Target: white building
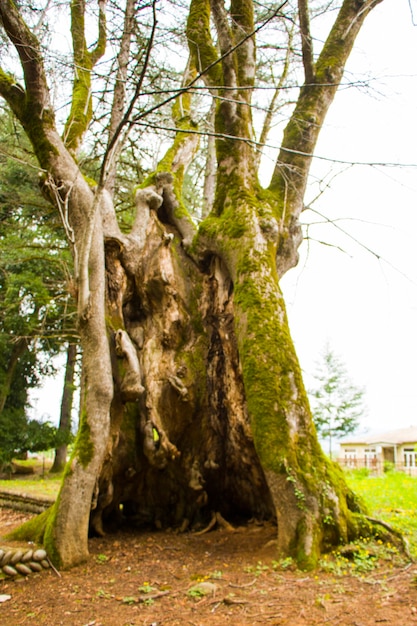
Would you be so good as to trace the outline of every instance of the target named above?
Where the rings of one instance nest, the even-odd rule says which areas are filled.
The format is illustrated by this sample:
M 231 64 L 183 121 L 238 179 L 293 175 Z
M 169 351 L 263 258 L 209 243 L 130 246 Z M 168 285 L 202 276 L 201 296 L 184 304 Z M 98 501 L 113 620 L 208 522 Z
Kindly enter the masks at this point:
M 366 467 L 377 473 L 383 472 L 385 463 L 391 464 L 398 470 L 417 476 L 417 426 L 410 427 L 372 435 L 364 435 L 345 439 L 340 442 L 340 449 L 338 461 L 342 466 L 350 468 L 359 468 Z

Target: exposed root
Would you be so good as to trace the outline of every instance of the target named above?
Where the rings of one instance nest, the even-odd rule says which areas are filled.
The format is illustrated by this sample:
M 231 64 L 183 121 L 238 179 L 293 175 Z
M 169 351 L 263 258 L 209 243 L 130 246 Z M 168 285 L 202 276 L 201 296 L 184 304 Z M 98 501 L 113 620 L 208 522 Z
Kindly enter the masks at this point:
M 229 522 L 228 523 L 218 511 L 216 515 L 217 522 L 220 527 L 223 528 L 229 532 L 235 532 L 236 530 Z
M 407 540 L 401 532 L 395 529 L 389 524 L 381 520 L 367 516 L 365 516 L 367 520 L 373 524 L 379 525 L 386 529 L 390 533 L 399 539 L 401 543 L 404 553 L 408 559 L 412 562 L 414 562 L 414 559 L 410 552 L 408 542 Z
M 190 521 L 186 518 L 184 518 L 180 527 L 178 531 L 180 533 L 184 533 L 188 529 Z
M 216 526 L 217 522 L 217 518 L 216 513 L 213 513 L 212 517 L 209 523 L 205 528 L 200 531 L 196 532 L 195 535 L 198 536 L 202 535 L 208 532 L 214 528 Z
M 234 532 L 237 530 L 228 522 L 227 522 L 219 512 L 214 512 L 210 521 L 208 525 L 202 530 L 195 533 L 196 536 L 202 535 L 210 531 L 217 526 L 226 530 L 229 532 Z

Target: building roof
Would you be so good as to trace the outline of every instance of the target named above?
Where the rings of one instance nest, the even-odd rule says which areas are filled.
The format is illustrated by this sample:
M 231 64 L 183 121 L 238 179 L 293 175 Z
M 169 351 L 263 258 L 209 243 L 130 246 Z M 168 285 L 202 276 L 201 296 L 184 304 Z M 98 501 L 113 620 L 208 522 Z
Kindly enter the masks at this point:
M 360 444 L 364 445 L 377 444 L 388 444 L 395 445 L 408 443 L 413 444 L 417 444 L 417 426 L 410 426 L 410 427 L 373 434 L 366 434 L 359 436 L 345 439 L 339 442 L 341 445 L 348 444 Z

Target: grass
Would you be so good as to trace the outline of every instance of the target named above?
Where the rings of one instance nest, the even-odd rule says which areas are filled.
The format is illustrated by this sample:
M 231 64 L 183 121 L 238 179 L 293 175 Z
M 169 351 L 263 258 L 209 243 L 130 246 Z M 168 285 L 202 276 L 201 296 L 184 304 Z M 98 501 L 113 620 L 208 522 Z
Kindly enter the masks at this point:
M 400 472 L 389 472 L 379 476 L 367 476 L 360 472 L 353 471 L 346 474 L 347 482 L 351 489 L 363 499 L 371 516 L 386 522 L 402 533 L 409 543 L 410 553 L 417 560 L 417 477 L 412 477 Z
M 58 476 L 51 477 L 46 474 L 45 478 L 40 477 L 36 477 L 29 479 L 24 479 L 0 480 L 0 490 L 21 494 L 25 494 L 34 496 L 57 497 L 61 483 L 62 477 Z
M 26 494 L 36 496 L 57 497 L 62 479 L 62 474 L 48 474 L 52 462 L 48 459 L 30 459 L 26 461 L 21 460 L 15 461 L 19 466 L 28 467 L 33 467 L 35 473 L 23 475 L 12 475 L 11 479 L 0 480 L 0 490 L 8 491 L 13 493 Z

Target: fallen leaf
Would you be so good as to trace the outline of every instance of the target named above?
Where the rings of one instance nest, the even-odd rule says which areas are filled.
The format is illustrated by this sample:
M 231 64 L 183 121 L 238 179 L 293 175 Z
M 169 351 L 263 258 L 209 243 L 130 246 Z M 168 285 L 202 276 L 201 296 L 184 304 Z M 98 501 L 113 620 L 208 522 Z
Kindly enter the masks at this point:
M 0 603 L 5 602 L 11 599 L 11 595 L 4 594 L 0 594 Z

